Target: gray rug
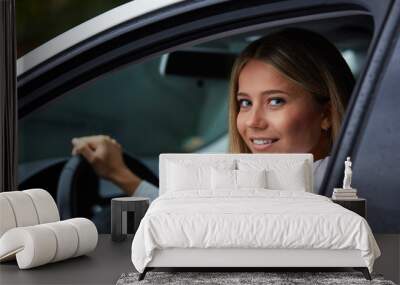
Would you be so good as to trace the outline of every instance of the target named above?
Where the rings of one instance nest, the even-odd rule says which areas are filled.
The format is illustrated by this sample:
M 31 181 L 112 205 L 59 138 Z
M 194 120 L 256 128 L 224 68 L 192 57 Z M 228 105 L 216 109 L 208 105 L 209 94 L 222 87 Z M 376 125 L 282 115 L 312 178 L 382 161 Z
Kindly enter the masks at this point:
M 164 284 L 180 285 L 187 284 L 221 284 L 225 285 L 238 284 L 281 284 L 285 285 L 294 284 L 326 284 L 331 285 L 336 284 L 340 285 L 351 284 L 364 284 L 395 285 L 394 282 L 383 279 L 382 275 L 371 274 L 372 281 L 366 280 L 361 272 L 155 272 L 149 271 L 144 280 L 138 281 L 139 273 L 132 273 L 122 274 L 116 285 L 153 284 L 161 285 Z

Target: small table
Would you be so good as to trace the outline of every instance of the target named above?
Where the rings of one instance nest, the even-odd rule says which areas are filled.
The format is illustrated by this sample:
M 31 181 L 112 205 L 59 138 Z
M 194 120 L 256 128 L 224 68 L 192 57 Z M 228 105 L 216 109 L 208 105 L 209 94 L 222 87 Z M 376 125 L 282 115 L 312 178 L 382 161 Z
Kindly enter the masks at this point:
M 358 214 L 364 218 L 366 219 L 367 215 L 366 210 L 366 199 L 362 198 L 357 198 L 355 199 L 332 199 L 333 202 L 338 204 L 345 208 L 350 210 Z
M 121 197 L 119 198 L 113 198 L 111 201 L 111 235 L 113 241 L 121 241 L 125 240 L 128 233 L 128 212 L 131 217 L 133 213 L 133 229 L 130 233 L 134 234 L 139 226 L 141 220 L 145 214 L 149 206 L 150 200 L 149 198 L 137 197 Z

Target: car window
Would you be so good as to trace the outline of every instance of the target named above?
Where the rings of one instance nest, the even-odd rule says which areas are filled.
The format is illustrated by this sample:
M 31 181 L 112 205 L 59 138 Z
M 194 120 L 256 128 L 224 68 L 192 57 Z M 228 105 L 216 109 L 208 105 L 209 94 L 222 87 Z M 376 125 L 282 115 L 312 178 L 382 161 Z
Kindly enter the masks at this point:
M 72 0 L 65 1 L 61 0 L 42 0 L 38 1 L 26 0 L 16 0 L 17 48 L 17 56 L 19 57 L 69 29 L 106 11 L 132 0 L 92 0 L 88 1 Z
M 233 61 L 238 53 L 251 42 L 265 34 L 273 32 L 275 29 L 267 28 L 201 43 L 196 45 L 177 48 L 169 53 L 158 55 L 142 61 L 125 65 L 114 71 L 99 77 L 66 93 L 23 118 L 19 123 L 19 156 L 20 170 L 31 163 L 53 159 L 70 157 L 72 147 L 71 138 L 100 134 L 106 134 L 116 139 L 124 148 L 125 152 L 139 159 L 157 174 L 158 170 L 158 157 L 159 153 L 200 152 L 228 152 L 228 100 L 230 71 Z M 335 44 L 349 65 L 357 80 L 365 62 L 372 33 L 371 20 L 367 17 L 362 17 L 355 20 L 350 17 L 345 19 L 303 23 L 303 28 L 314 30 L 322 34 Z M 20 172 L 20 179 L 26 176 Z
M 45 159 L 51 157 L 64 157 L 70 155 L 71 147 L 71 139 L 75 137 L 99 134 L 106 134 L 112 136 L 124 146 L 126 152 L 140 158 L 158 157 L 160 152 L 193 152 L 211 143 L 227 133 L 227 116 L 228 74 L 223 78 L 203 78 L 192 75 L 187 77 L 178 70 L 168 74 L 163 74 L 160 70 L 165 55 L 145 61 L 142 63 L 128 66 L 91 82 L 66 94 L 43 108 L 20 121 L 20 162 L 24 162 Z M 47 147 L 42 148 L 45 142 Z

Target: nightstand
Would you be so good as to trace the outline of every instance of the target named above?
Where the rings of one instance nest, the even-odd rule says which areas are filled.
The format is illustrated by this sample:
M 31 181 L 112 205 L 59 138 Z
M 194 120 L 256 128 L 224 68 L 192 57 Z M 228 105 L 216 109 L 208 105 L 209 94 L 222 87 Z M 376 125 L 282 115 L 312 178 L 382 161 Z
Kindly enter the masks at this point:
M 358 214 L 366 219 L 367 215 L 366 210 L 366 199 L 362 198 L 359 198 L 355 199 L 331 199 L 333 202 L 338 204 L 345 208 L 350 210 Z
M 113 241 L 122 241 L 126 239 L 128 233 L 134 234 L 138 228 L 141 220 L 144 216 L 149 206 L 150 200 L 149 198 L 139 197 L 122 197 L 118 198 L 113 198 L 111 201 L 111 236 Z M 129 232 L 128 227 L 128 214 L 132 214 L 133 218 L 130 222 L 133 224 L 133 228 L 132 232 Z

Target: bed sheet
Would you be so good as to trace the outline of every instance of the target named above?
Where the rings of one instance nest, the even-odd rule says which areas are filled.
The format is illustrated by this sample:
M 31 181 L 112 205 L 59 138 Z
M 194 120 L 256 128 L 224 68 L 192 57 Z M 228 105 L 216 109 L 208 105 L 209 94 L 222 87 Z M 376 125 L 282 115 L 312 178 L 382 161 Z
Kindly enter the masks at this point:
M 152 258 L 155 249 L 176 248 L 264 248 L 339 249 L 359 249 L 367 267 L 372 272 L 374 260 L 380 255 L 380 251 L 366 220 L 360 216 L 332 202 L 329 198 L 308 192 L 294 191 L 285 191 L 258 189 L 249 189 L 237 191 L 231 191 L 227 190 L 216 193 L 200 193 L 195 190 L 178 193 L 174 192 L 164 194 L 153 202 L 142 220 L 132 243 L 132 261 L 136 269 L 141 273 Z

